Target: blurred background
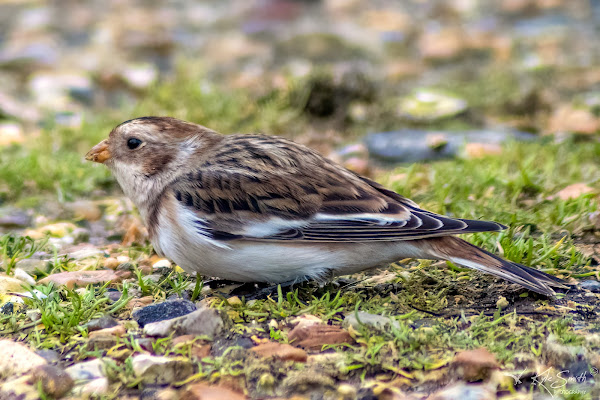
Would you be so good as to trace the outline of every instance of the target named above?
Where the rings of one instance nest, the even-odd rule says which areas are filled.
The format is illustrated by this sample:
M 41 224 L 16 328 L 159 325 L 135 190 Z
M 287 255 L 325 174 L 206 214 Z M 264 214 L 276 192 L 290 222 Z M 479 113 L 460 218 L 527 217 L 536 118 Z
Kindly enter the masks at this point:
M 107 394 L 101 398 L 172 398 L 181 385 L 200 379 L 260 398 L 272 394 L 337 399 L 395 399 L 422 398 L 449 385 L 451 391 L 428 399 L 496 399 L 496 392 L 511 399 L 549 398 L 548 385 L 559 399 L 600 399 L 600 385 L 594 376 L 600 366 L 600 231 L 600 0 L 268 0 L 252 1 L 0 0 L 0 335 L 28 343 L 62 368 L 75 363 L 76 388 Z M 511 227 L 503 232 L 469 234 L 468 240 L 508 259 L 538 269 L 577 285 L 557 301 L 545 299 L 507 282 L 446 263 L 412 260 L 384 270 L 344 277 L 325 287 L 304 288 L 273 298 L 249 301 L 233 293 L 234 286 L 212 288 L 153 253 L 140 218 L 105 166 L 85 161 L 83 156 L 120 122 L 146 115 L 171 116 L 201 124 L 226 134 L 255 132 L 292 138 L 416 201 L 425 209 L 459 218 L 495 220 Z M 189 346 L 165 330 L 169 338 L 151 339 L 139 329 L 133 309 L 148 312 L 165 300 L 199 300 L 223 311 L 235 324 L 212 344 L 194 338 Z M 267 361 L 237 350 L 261 343 L 276 345 L 292 339 L 297 327 L 317 343 L 305 366 L 285 369 L 278 358 Z M 159 396 L 155 370 L 167 381 L 178 363 L 150 364 L 147 376 L 135 369 L 141 347 L 154 354 L 191 356 L 199 371 Z M 473 369 L 470 380 L 481 381 L 480 371 L 494 371 L 492 383 L 455 386 Z M 570 370 L 569 384 L 581 386 L 568 397 L 562 387 L 542 382 L 564 382 Z M 43 297 L 28 300 L 21 282 L 34 286 Z M 109 379 L 101 374 L 95 356 L 107 361 Z M 347 341 L 360 331 L 357 345 L 331 345 Z M 17 343 L 3 341 L 0 353 L 14 349 Z M 211 319 L 188 326 L 218 326 Z M 454 354 L 484 346 L 483 353 Z M 508 374 L 500 382 L 498 366 Z M 11 369 L 0 365 L 0 376 Z
M 600 0 L 535 0 L 361 1 L 357 0 L 165 1 L 5 1 L 0 1 L 0 201 L 20 209 L 41 204 L 44 196 L 58 199 L 60 203 L 109 193 L 116 188 L 106 169 L 83 162 L 83 155 L 119 122 L 142 115 L 169 115 L 202 124 L 225 133 L 250 132 L 283 135 L 311 146 L 360 173 L 376 176 L 401 163 L 445 159 L 466 159 L 502 155 L 504 142 L 555 142 L 572 137 L 595 142 L 600 125 Z M 9 223 L 21 221 L 6 217 Z

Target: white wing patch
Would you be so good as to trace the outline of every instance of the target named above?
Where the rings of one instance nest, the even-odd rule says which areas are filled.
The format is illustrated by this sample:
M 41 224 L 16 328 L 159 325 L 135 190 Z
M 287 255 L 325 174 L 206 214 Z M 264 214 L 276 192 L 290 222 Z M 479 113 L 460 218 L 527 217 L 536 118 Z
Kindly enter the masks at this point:
M 263 222 L 259 222 L 247 223 L 242 232 L 243 235 L 257 238 L 268 237 L 290 229 L 302 228 L 310 223 L 306 220 L 287 220 L 277 217 L 273 217 L 268 220 Z
M 351 214 L 336 215 L 317 213 L 314 218 L 317 221 L 357 221 L 372 222 L 382 226 L 393 224 L 397 224 L 398 228 L 404 226 L 407 222 L 407 218 L 399 218 L 392 215 L 376 214 L 371 213 Z M 421 219 L 414 215 L 412 216 L 420 221 L 415 227 L 416 228 L 422 225 Z

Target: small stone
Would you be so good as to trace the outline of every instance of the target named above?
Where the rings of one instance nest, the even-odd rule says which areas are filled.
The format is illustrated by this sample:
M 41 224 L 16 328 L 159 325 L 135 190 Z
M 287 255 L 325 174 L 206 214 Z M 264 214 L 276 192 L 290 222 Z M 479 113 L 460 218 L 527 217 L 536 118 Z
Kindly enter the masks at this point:
M 45 360 L 49 363 L 56 363 L 61 360 L 61 356 L 57 351 L 53 350 L 46 349 L 36 350 L 36 354 L 43 358 Z
M 0 214 L 0 227 L 7 228 L 24 228 L 30 226 L 32 221 L 30 216 L 26 213 L 20 210 L 12 209 L 4 210 L 4 208 Z
M 496 305 L 498 308 L 499 309 L 503 309 L 509 306 L 509 302 L 508 301 L 504 296 L 500 296 L 496 303 Z
M 189 376 L 193 373 L 193 365 L 188 359 L 181 357 L 167 357 L 155 356 L 144 354 L 133 356 L 132 363 L 132 367 L 134 372 L 138 377 L 142 378 L 144 382 L 151 384 L 166 384 L 177 381 L 181 381 Z
M 491 389 L 489 386 L 480 384 L 466 384 L 461 382 L 459 383 L 445 387 L 431 395 L 427 400 L 458 400 L 456 399 L 465 400 L 497 400 L 496 391 Z
M 130 275 L 130 273 L 125 271 L 99 270 L 92 270 L 88 271 L 76 271 L 64 272 L 50 275 L 38 282 L 41 284 L 46 284 L 53 283 L 58 286 L 65 286 L 70 289 L 77 287 L 84 287 L 91 284 L 106 283 L 108 282 L 113 283 L 121 281 Z
M 36 400 L 40 399 L 38 389 L 27 382 L 28 376 L 23 376 L 5 381 L 0 382 L 0 399 L 5 400 Z
M 589 290 L 594 293 L 600 293 L 600 282 L 596 280 L 586 280 L 579 283 L 579 286 L 583 289 Z
M 44 392 L 54 398 L 60 398 L 70 391 L 74 384 L 73 380 L 64 369 L 50 365 L 42 365 L 35 368 L 30 372 L 28 383 L 35 385 L 40 381 Z
M 401 116 L 411 120 L 426 121 L 433 121 L 458 115 L 466 111 L 468 107 L 466 101 L 448 93 L 431 89 L 418 89 L 412 94 L 402 99 L 398 106 L 398 112 Z
M 98 378 L 93 380 L 85 381 L 77 385 L 71 390 L 72 395 L 76 398 L 80 398 L 99 397 L 109 392 L 109 382 L 108 378 Z
M 130 257 L 122 255 L 116 258 L 119 264 L 123 264 L 127 263 L 131 260 Z
M 126 328 L 122 325 L 118 325 L 112 327 L 98 330 L 90 332 L 88 336 L 91 339 L 102 337 L 121 337 L 125 336 L 126 332 Z
M 104 251 L 88 243 L 80 243 L 80 244 L 63 249 L 67 255 L 72 259 L 77 260 L 82 260 L 99 256 L 104 256 Z
M 502 146 L 498 144 L 492 143 L 467 143 L 465 146 L 465 152 L 466 158 L 470 159 L 474 159 L 481 158 L 491 155 L 501 155 L 503 151 Z
M 245 400 L 248 398 L 242 394 L 220 386 L 210 385 L 204 383 L 200 383 L 187 386 L 181 395 L 181 400 L 225 400 L 223 399 L 232 400 Z
M 28 318 L 33 322 L 40 320 L 42 315 L 40 311 L 36 309 L 34 310 L 26 310 L 25 313 Z
M 596 191 L 591 187 L 584 183 L 576 183 L 568 186 L 558 192 L 554 196 L 550 196 L 548 199 L 552 200 L 558 198 L 565 201 L 568 200 L 576 199 L 586 194 Z
M 391 318 L 380 315 L 359 311 L 358 312 L 347 315 L 344 320 L 342 326 L 347 329 L 351 326 L 356 330 L 360 329 L 361 325 L 366 325 L 378 329 L 384 329 L 392 325 L 398 327 L 399 327 L 399 323 Z
M 340 384 L 338 387 L 337 391 L 340 396 L 344 399 L 352 399 L 356 398 L 356 395 L 357 391 L 355 387 L 349 384 Z
M 470 382 L 484 380 L 489 378 L 492 371 L 499 368 L 499 366 L 494 355 L 484 348 L 478 348 L 480 349 L 462 351 L 456 354 L 451 364 L 451 366 L 455 373 L 458 377 Z
M 207 307 L 202 307 L 197 310 L 183 317 L 178 321 L 176 329 L 179 335 L 189 334 L 199 336 L 205 335 L 211 338 L 215 338 L 222 329 L 224 325 L 223 319 L 218 311 Z
M 112 257 L 109 257 L 105 259 L 103 263 L 103 266 L 108 269 L 115 270 L 119 265 L 120 264 L 116 258 Z
M 264 343 L 250 349 L 253 352 L 257 354 L 261 357 L 268 358 L 272 357 L 286 361 L 306 362 L 307 358 L 307 353 L 303 350 L 299 349 L 288 344 L 283 344 L 275 342 L 270 342 L 268 343 Z
M 353 340 L 349 333 L 338 326 L 330 325 L 312 325 L 299 328 L 297 327 L 290 332 L 288 336 L 291 344 L 308 350 L 321 350 L 322 346 L 328 344 L 332 344 L 351 343 Z
M 67 236 L 71 234 L 79 228 L 72 223 L 64 222 L 59 222 L 57 223 L 51 224 L 40 227 L 33 230 L 27 230 L 25 234 L 35 239 L 40 239 L 47 235 L 56 238 L 61 238 Z
M 129 309 L 133 310 L 137 308 L 144 307 L 145 307 L 153 303 L 154 299 L 153 296 L 143 296 L 145 297 L 138 298 L 134 298 L 129 301 L 126 307 Z
M 226 299 L 229 305 L 234 306 L 238 305 L 242 305 L 242 300 L 237 296 L 232 296 Z
M 195 304 L 186 300 L 174 300 L 172 301 L 166 301 L 161 303 L 149 305 L 133 312 L 132 316 L 138 323 L 142 327 L 149 323 L 171 319 L 185 315 L 194 312 L 196 308 Z
M 34 286 L 36 282 L 35 279 L 22 269 L 20 268 L 15 268 L 14 273 L 14 277 L 25 283 L 29 285 Z
M 11 292 L 24 292 L 23 285 L 24 282 L 18 279 L 2 274 L 0 274 L 0 294 L 5 294 Z
M 561 107 L 556 110 L 550 119 L 549 123 L 548 132 L 552 134 L 559 133 L 566 133 L 593 134 L 600 131 L 600 118 L 596 117 L 590 110 L 573 108 L 572 106 L 567 105 Z
M 104 364 L 102 359 L 94 359 L 94 360 L 77 363 L 67 368 L 66 371 L 73 380 L 77 382 L 80 381 L 89 381 L 105 377 L 104 368 Z
M 179 318 L 170 319 L 154 322 L 146 323 L 143 328 L 143 331 L 145 335 L 153 337 L 166 337 L 170 335 L 170 334 L 174 332 L 174 327 L 178 319 Z
M 118 322 L 112 317 L 108 315 L 101 316 L 103 317 L 95 319 L 89 321 L 85 326 L 89 332 L 101 330 L 114 327 L 118 325 Z
M 117 301 L 122 297 L 122 293 L 118 290 L 113 288 L 109 288 L 105 293 L 104 295 L 113 303 Z
M 46 360 L 41 357 L 24 345 L 14 341 L 6 339 L 0 341 L 0 354 L 3 354 L 0 358 L 0 377 L 5 378 L 29 372 L 31 370 L 37 367 L 47 364 Z
M 158 70 L 154 65 L 150 64 L 144 64 L 128 67 L 122 71 L 122 73 L 124 80 L 131 88 L 139 90 L 147 89 L 149 87 L 155 82 L 158 76 Z
M 23 131 L 21 126 L 16 123 L 0 123 L 0 147 L 15 143 L 20 143 L 24 141 Z
M 171 262 L 167 259 L 161 259 L 152 264 L 152 268 L 155 269 L 166 268 L 170 268 L 171 266 Z
M 81 219 L 89 221 L 98 221 L 102 216 L 102 212 L 100 208 L 97 203 L 92 201 L 86 200 L 80 200 L 67 204 L 67 208 L 73 213 L 76 219 Z

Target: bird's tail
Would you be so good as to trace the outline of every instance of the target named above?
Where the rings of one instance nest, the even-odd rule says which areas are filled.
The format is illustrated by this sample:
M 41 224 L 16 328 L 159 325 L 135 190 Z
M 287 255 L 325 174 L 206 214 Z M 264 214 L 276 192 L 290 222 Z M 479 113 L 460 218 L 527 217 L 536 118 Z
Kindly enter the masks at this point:
M 530 290 L 547 296 L 554 297 L 556 292 L 551 287 L 568 288 L 565 282 L 553 276 L 538 270 L 516 263 L 506 260 L 489 252 L 467 242 L 459 238 L 450 236 L 444 236 L 445 237 L 432 238 L 425 240 L 430 247 L 431 254 L 436 258 L 442 259 L 500 277 L 506 280 L 520 285 Z

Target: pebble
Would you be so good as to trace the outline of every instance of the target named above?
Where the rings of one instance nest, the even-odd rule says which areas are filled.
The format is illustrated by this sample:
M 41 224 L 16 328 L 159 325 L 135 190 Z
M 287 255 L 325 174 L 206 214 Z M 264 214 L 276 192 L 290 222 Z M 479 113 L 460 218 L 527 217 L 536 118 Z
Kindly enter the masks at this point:
M 275 342 L 271 342 L 267 343 L 264 343 L 250 349 L 253 352 L 261 357 L 268 358 L 272 357 L 286 361 L 306 362 L 307 358 L 307 353 L 303 350 L 292 346 L 288 344 L 283 344 Z
M 398 131 L 369 133 L 364 140 L 370 156 L 385 162 L 413 162 L 427 160 L 433 160 L 456 157 L 463 147 L 471 143 L 481 143 L 497 145 L 510 140 L 529 141 L 535 139 L 536 135 L 518 131 L 489 130 L 467 131 L 446 131 L 440 132 L 415 129 L 403 129 Z
M 66 206 L 74 215 L 76 219 L 81 219 L 89 221 L 98 221 L 102 216 L 102 212 L 100 208 L 96 202 L 87 200 L 80 200 L 67 204 Z
M 464 112 L 468 109 L 468 105 L 466 101 L 450 94 L 432 89 L 418 89 L 413 94 L 401 99 L 397 110 L 400 116 L 411 120 L 424 121 L 434 121 L 455 116 Z
M 467 350 L 457 353 L 451 363 L 451 368 L 456 376 L 470 382 L 485 380 L 489 378 L 493 370 L 499 369 L 499 365 L 494 355 L 484 348 L 481 348 L 473 350 Z
M 67 368 L 66 371 L 73 380 L 77 382 L 80 381 L 89 381 L 105 377 L 104 368 L 104 364 L 102 359 L 93 359 L 95 360 L 86 361 L 75 364 Z
M 595 280 L 587 280 L 580 282 L 579 285 L 582 289 L 586 289 L 589 290 L 594 293 L 600 293 L 600 282 Z
M 187 386 L 183 391 L 180 398 L 182 400 L 225 400 L 223 399 L 232 400 L 245 400 L 248 398 L 240 393 L 224 387 L 202 383 Z
M 0 294 L 5 294 L 11 292 L 20 292 L 24 291 L 23 287 L 23 281 L 13 277 L 8 276 L 4 274 L 0 274 Z
M 57 352 L 58 351 L 47 349 L 36 350 L 36 354 L 43 358 L 45 360 L 49 363 L 55 363 L 61 360 L 61 355 Z
M 586 194 L 595 192 L 595 189 L 591 187 L 584 183 L 574 183 L 564 188 L 558 192 L 554 195 L 547 198 L 550 200 L 558 198 L 564 201 L 569 200 L 576 199 Z
M 20 143 L 24 141 L 23 131 L 21 125 L 14 123 L 10 123 L 0 123 L 0 147 L 5 146 L 16 143 Z
M 157 80 L 158 76 L 158 70 L 154 65 L 150 64 L 143 64 L 128 67 L 122 71 L 123 79 L 128 85 L 134 89 L 139 90 L 147 89 L 149 87 Z
M 360 329 L 361 325 L 365 326 L 364 325 L 378 329 L 384 329 L 391 325 L 399 327 L 399 323 L 391 318 L 380 315 L 365 312 L 360 311 L 348 314 L 345 318 L 343 322 L 342 326 L 347 329 L 351 326 L 356 330 Z
M 126 328 L 122 325 L 119 325 L 107 328 L 93 331 L 89 333 L 88 337 L 91 339 L 103 337 L 121 337 L 125 336 L 126 332 Z
M 0 227 L 7 228 L 22 228 L 30 226 L 32 221 L 30 216 L 26 213 L 22 211 L 10 208 L 9 210 L 3 209 L 0 213 Z
M 37 309 L 33 309 L 35 310 L 26 310 L 25 313 L 28 318 L 33 322 L 40 320 L 42 315 L 40 311 Z
M 197 310 L 187 315 L 180 320 L 177 325 L 177 332 L 179 335 L 183 335 L 187 334 L 199 336 L 205 335 L 211 338 L 215 338 L 219 332 L 223 329 L 224 325 L 223 318 L 217 310 L 205 307 L 202 307 Z
M 321 350 L 322 346 L 326 344 L 331 344 L 352 343 L 353 340 L 349 333 L 338 326 L 330 325 L 308 325 L 310 326 L 298 327 L 289 332 L 288 339 L 292 345 L 303 348 L 307 350 Z
M 0 354 L 3 354 L 0 358 L 0 376 L 5 378 L 26 373 L 37 367 L 47 364 L 46 360 L 21 343 L 6 339 L 0 341 Z
M 128 277 L 131 274 L 127 271 L 97 270 L 91 270 L 87 271 L 72 271 L 59 273 L 50 275 L 38 282 L 41 284 L 46 284 L 53 283 L 58 286 L 65 286 L 70 289 L 77 287 L 84 287 L 91 284 L 108 283 L 108 282 L 112 283 L 119 282 Z
M 20 268 L 15 268 L 14 273 L 14 277 L 19 280 L 29 285 L 34 286 L 36 282 L 35 279 L 22 269 Z
M 101 330 L 114 327 L 118 325 L 118 322 L 112 317 L 108 315 L 101 316 L 103 317 L 95 319 L 89 321 L 85 326 L 89 332 Z
M 132 367 L 135 374 L 145 382 L 149 384 L 166 384 L 183 380 L 192 374 L 194 369 L 192 364 L 188 359 L 181 357 L 168 357 L 156 356 L 143 354 L 132 357 Z
M 496 306 L 500 309 L 504 309 L 509 306 L 510 303 L 509 302 L 504 296 L 500 296 L 496 303 Z
M 120 263 L 119 262 L 116 258 L 112 257 L 109 257 L 105 259 L 103 263 L 104 268 L 110 269 L 113 270 L 117 269 Z
M 476 159 L 481 158 L 492 155 L 501 155 L 503 151 L 502 146 L 498 144 L 494 143 L 467 143 L 465 146 L 464 151 L 466 158 L 471 159 Z
M 106 297 L 113 303 L 117 301 L 121 298 L 122 294 L 119 290 L 112 288 L 110 288 L 104 293 L 105 297 Z
M 33 369 L 29 375 L 28 383 L 35 385 L 41 382 L 41 385 L 44 392 L 54 398 L 60 398 L 69 392 L 74 385 L 74 381 L 64 369 L 51 365 L 43 365 Z
M 181 317 L 149 323 L 144 326 L 144 333 L 149 336 L 158 337 L 162 337 L 169 336 L 173 331 L 178 335 L 192 335 L 199 336 L 204 335 L 213 338 L 220 332 L 224 325 L 223 320 L 218 311 L 205 307 L 199 309 Z
M 558 108 L 549 120 L 547 133 L 555 134 L 560 133 L 568 133 L 591 134 L 597 133 L 600 129 L 600 118 L 594 115 L 590 110 L 577 108 L 567 105 Z
M 161 303 L 149 305 L 133 312 L 132 316 L 135 321 L 142 327 L 150 323 L 171 319 L 191 313 L 197 309 L 193 302 L 185 300 L 174 300 L 172 301 L 166 301 Z
M 456 399 L 465 400 L 496 400 L 496 390 L 481 384 L 466 384 L 461 382 L 453 385 L 448 386 L 434 393 L 426 399 L 431 400 L 458 400 Z
M 171 266 L 171 262 L 167 259 L 161 259 L 152 264 L 152 268 L 155 269 L 166 268 L 170 268 Z
M 108 378 L 103 377 L 87 381 L 77 384 L 73 388 L 71 392 L 75 398 L 81 398 L 98 397 L 108 393 L 110 384 Z
M 134 298 L 129 301 L 126 307 L 131 310 L 142 307 L 145 307 L 153 303 L 154 299 L 153 296 L 143 296 L 145 297 L 138 298 Z

